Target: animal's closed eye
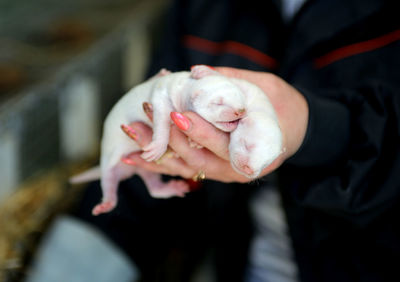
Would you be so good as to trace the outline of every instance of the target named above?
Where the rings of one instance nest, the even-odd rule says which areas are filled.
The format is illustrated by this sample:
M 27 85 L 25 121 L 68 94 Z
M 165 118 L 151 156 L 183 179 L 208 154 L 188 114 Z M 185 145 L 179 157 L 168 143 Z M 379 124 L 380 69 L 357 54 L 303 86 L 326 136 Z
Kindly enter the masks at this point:
M 243 138 L 241 138 L 240 141 L 243 145 L 245 149 L 249 152 L 250 152 L 257 146 L 253 143 L 250 143 L 246 140 Z
M 221 106 L 225 104 L 223 98 L 222 97 L 220 98 L 219 99 L 212 102 L 210 103 L 213 105 Z

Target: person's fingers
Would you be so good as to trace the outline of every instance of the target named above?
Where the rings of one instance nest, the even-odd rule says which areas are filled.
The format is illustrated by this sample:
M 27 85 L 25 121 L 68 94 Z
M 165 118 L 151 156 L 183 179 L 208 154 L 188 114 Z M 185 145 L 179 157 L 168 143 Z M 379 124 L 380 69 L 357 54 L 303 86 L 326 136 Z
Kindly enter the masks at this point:
M 125 133 L 128 136 L 134 141 L 131 142 L 136 142 L 141 148 L 145 146 L 151 142 L 152 138 L 152 129 L 148 126 L 145 124 L 141 122 L 135 122 L 128 125 L 122 124 L 121 128 Z
M 244 183 L 252 180 L 236 172 L 232 167 L 230 161 L 218 157 L 213 153 L 205 149 L 200 149 L 204 151 L 204 157 L 206 165 L 203 170 L 205 173 L 207 179 L 215 180 L 228 183 L 233 182 L 239 182 Z
M 150 143 L 152 135 L 152 129 L 148 126 L 143 123 L 139 122 L 133 122 L 135 123 L 127 124 L 122 124 L 121 127 L 125 134 L 133 140 L 136 141 L 141 148 Z M 153 108 L 151 104 L 146 102 L 144 102 L 142 106 L 145 113 L 151 122 L 152 120 L 153 122 Z M 150 136 L 150 141 L 149 139 Z
M 164 159 L 159 162 L 148 162 L 140 157 L 141 152 L 135 152 L 126 156 L 121 160 L 128 164 L 138 166 L 151 171 L 159 173 L 172 175 L 176 176 L 177 175 L 181 176 L 185 178 L 191 178 L 197 171 L 189 166 L 181 159 L 174 157 Z M 132 138 L 141 148 L 145 146 L 151 142 L 152 138 L 152 129 L 148 126 L 143 123 L 139 122 L 135 122 L 123 127 L 124 132 L 128 134 Z
M 204 154 L 203 150 L 194 148 L 191 146 L 187 136 L 180 131 L 176 126 L 171 126 L 170 141 L 169 145 L 176 154 L 182 158 L 188 165 L 197 169 L 203 169 L 206 165 Z
M 180 129 L 173 125 L 171 129 L 170 147 L 183 159 L 186 164 L 197 172 L 201 171 L 205 172 L 206 178 L 219 181 L 226 182 L 238 181 L 239 182 L 247 182 L 251 180 L 234 171 L 230 163 L 228 155 L 228 160 L 221 158 L 211 151 L 206 147 L 199 149 L 193 148 L 188 140 L 188 136 L 182 133 Z M 213 147 L 215 144 L 212 144 Z
M 188 137 L 192 140 L 206 148 L 221 158 L 229 161 L 229 153 L 228 149 L 229 141 L 229 134 L 226 133 L 218 129 L 195 113 L 193 112 L 186 112 L 182 113 L 172 112 L 171 114 L 171 118 L 177 127 Z M 186 151 L 187 147 L 180 148 L 181 153 L 177 153 L 181 156 L 185 155 L 183 151 Z M 175 150 L 179 150 L 178 146 L 174 146 Z M 183 137 L 180 137 L 179 141 L 180 143 Z
M 169 158 L 163 159 L 161 163 L 153 162 L 148 162 L 141 158 L 141 152 L 130 153 L 126 158 L 130 161 L 124 163 L 132 165 L 138 166 L 144 169 L 154 172 L 162 174 L 167 174 L 173 176 L 180 176 L 184 178 L 191 178 L 197 171 L 186 164 L 182 159 L 178 158 Z

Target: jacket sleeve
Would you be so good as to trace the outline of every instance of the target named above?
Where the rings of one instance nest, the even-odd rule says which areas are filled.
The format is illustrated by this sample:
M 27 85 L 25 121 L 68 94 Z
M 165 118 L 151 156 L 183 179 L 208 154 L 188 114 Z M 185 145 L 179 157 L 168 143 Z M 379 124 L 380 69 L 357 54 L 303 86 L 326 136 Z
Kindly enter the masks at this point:
M 303 89 L 299 89 L 305 96 L 309 104 L 310 114 L 308 127 L 305 139 L 300 149 L 292 158 L 287 161 L 289 171 L 301 180 L 292 183 L 290 191 L 302 205 L 346 218 L 359 224 L 366 224 L 383 212 L 400 196 L 400 86 L 386 82 L 373 80 L 368 83 L 355 89 L 341 89 L 317 93 Z

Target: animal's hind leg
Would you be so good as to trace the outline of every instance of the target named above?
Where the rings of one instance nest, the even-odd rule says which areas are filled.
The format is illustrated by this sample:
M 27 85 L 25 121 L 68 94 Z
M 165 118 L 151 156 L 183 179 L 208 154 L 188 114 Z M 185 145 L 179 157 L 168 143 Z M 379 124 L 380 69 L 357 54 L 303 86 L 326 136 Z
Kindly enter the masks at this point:
M 170 131 L 170 114 L 173 110 L 172 106 L 165 97 L 168 95 L 166 86 L 161 84 L 159 89 L 153 92 L 153 97 L 152 95 L 151 101 L 153 105 L 153 120 L 156 121 L 153 126 L 153 132 L 152 141 L 147 145 L 142 148 L 144 152 L 140 156 L 147 161 L 153 161 L 158 159 L 164 154 L 167 149 Z
M 167 182 L 163 182 L 161 179 L 161 175 L 157 173 L 152 172 L 142 169 L 138 169 L 137 174 L 141 176 L 146 185 L 151 196 L 155 198 L 169 198 L 174 196 L 183 197 L 191 190 L 187 182 L 183 180 L 170 180 Z
M 93 208 L 92 213 L 93 215 L 97 215 L 111 211 L 116 206 L 117 202 L 117 190 L 119 183 L 117 176 L 114 171 L 111 170 L 103 177 L 101 183 L 103 195 L 102 201 Z

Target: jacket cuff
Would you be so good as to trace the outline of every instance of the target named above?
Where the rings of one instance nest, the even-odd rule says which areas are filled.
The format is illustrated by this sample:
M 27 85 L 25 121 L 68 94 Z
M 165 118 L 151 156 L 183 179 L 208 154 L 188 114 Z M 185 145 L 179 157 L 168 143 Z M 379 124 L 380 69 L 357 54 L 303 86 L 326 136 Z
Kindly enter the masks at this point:
M 346 106 L 338 101 L 320 96 L 310 93 L 303 89 L 299 89 L 306 99 L 309 107 L 309 119 L 306 134 L 302 144 L 297 152 L 290 158 L 286 162 L 292 165 L 306 167 L 330 165 L 340 160 L 346 154 L 350 137 L 350 111 Z

